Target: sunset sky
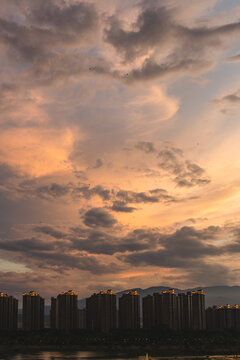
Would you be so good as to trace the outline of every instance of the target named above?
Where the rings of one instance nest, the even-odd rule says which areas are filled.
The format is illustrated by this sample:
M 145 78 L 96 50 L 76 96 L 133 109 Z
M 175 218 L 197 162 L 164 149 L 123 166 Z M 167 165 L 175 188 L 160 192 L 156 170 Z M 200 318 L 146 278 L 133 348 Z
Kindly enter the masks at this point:
M 47 298 L 64 290 L 74 289 L 81 298 L 103 289 L 123 290 L 128 288 L 164 285 L 182 288 L 216 285 L 240 285 L 240 221 L 240 2 L 235 0 L 88 0 L 1 0 L 0 21 L 0 290 L 17 296 L 23 291 L 35 290 Z

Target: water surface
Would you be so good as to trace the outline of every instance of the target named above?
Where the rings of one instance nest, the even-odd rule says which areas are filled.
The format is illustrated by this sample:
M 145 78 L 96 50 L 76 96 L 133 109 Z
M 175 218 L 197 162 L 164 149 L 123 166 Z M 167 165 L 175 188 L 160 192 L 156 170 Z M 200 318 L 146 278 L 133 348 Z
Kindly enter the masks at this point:
M 106 353 L 92 352 L 69 352 L 47 351 L 42 352 L 32 353 L 19 353 L 14 355 L 4 354 L 0 354 L 0 360 L 85 360 L 83 359 L 90 360 L 159 360 L 220 360 L 240 360 L 240 355 L 236 355 L 230 356 L 231 355 L 221 356 L 192 356 L 158 357 L 149 355 L 132 357 L 132 354 L 129 358 L 127 354 L 123 355 L 112 355 Z

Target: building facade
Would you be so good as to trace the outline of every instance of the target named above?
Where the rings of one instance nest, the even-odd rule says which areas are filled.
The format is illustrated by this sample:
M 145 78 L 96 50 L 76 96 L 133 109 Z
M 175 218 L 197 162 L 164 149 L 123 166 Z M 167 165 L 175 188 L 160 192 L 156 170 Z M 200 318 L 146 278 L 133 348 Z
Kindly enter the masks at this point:
M 15 330 L 17 329 L 18 317 L 18 300 L 13 297 L 3 293 L 4 292 L 0 292 L 0 330 L 10 331 L 11 330 Z
M 195 292 L 179 293 L 177 296 L 172 288 L 167 291 L 163 291 L 162 293 L 154 293 L 153 295 L 149 295 L 143 298 L 143 327 L 147 329 L 152 328 L 166 328 L 180 331 L 189 329 L 202 330 L 206 328 L 205 301 L 205 296 L 202 290 L 199 290 Z
M 90 297 L 86 299 L 86 325 L 88 329 L 97 330 L 104 332 L 108 332 L 116 328 L 117 324 L 117 313 L 116 300 L 116 296 L 111 289 L 106 292 L 102 291 L 100 293 L 94 294 Z
M 192 298 L 192 329 L 197 330 L 202 330 L 206 329 L 206 322 L 205 303 L 205 295 L 202 290 L 198 290 L 195 292 L 188 293 Z
M 222 306 L 216 307 L 218 306 L 209 307 L 206 311 L 206 317 L 207 329 L 215 330 L 218 329 L 232 329 L 239 330 L 240 328 L 240 309 L 238 305 L 230 306 L 228 303 L 226 306 Z
M 123 294 L 121 298 L 119 298 L 119 328 L 122 329 L 139 329 L 140 327 L 140 295 L 136 292 L 138 291 L 131 291 Z
M 50 312 L 51 323 L 50 325 L 52 329 L 58 329 L 67 330 L 76 329 L 78 326 L 78 311 L 77 296 L 72 289 L 68 291 L 60 293 L 56 298 L 52 297 L 51 300 L 51 314 Z
M 154 327 L 155 327 L 155 311 L 154 296 L 150 295 L 146 295 L 142 300 L 143 319 L 143 328 L 146 329 L 150 329 Z
M 44 300 L 40 295 L 33 291 L 28 292 L 30 293 L 23 293 L 23 313 L 22 324 L 23 330 L 40 330 L 44 329 Z

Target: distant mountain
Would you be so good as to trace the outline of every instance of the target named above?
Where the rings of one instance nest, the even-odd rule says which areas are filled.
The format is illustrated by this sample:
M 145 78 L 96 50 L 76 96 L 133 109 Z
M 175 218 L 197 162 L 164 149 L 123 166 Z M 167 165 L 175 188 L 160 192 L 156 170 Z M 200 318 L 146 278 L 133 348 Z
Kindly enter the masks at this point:
M 217 306 L 229 304 L 231 305 L 240 304 L 240 286 L 215 286 L 211 287 L 200 287 L 184 289 L 173 288 L 175 291 L 175 293 L 181 293 L 181 292 L 185 293 L 189 291 L 194 291 L 199 289 L 203 289 L 203 290 L 206 295 L 206 307 L 217 305 Z M 136 290 L 140 294 L 141 298 L 149 294 L 151 295 L 158 292 L 160 293 L 171 288 L 171 287 L 160 286 L 151 287 L 146 289 L 136 288 L 132 288 L 116 293 L 117 297 L 121 297 L 121 295 L 127 291 Z M 86 299 L 82 299 L 77 302 L 80 309 L 85 307 Z

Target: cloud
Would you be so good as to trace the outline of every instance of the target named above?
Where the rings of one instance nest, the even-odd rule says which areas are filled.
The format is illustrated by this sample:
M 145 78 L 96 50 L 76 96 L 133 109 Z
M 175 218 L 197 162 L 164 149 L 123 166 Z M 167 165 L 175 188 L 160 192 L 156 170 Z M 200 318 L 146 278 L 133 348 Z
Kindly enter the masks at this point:
M 162 78 L 166 76 L 173 75 L 177 73 L 182 75 L 200 73 L 210 69 L 213 65 L 213 62 L 199 59 L 197 60 L 191 58 L 187 58 L 182 60 L 174 59 L 171 55 L 171 58 L 167 59 L 165 63 L 161 64 L 156 63 L 155 60 L 150 58 L 145 60 L 141 68 L 139 69 L 134 69 L 128 73 L 128 74 L 125 78 L 125 82 L 130 82 L 147 80 L 151 80 L 157 78 Z
M 41 239 L 31 238 L 32 239 L 2 240 L 0 242 L 0 249 L 10 253 L 10 259 L 16 260 L 21 263 L 27 263 L 29 268 L 47 270 L 55 272 L 64 272 L 71 269 L 76 269 L 90 272 L 94 274 L 98 273 L 101 274 L 108 273 L 112 267 L 111 271 L 118 272 L 120 268 L 115 263 L 111 262 L 107 264 L 102 263 L 100 260 L 93 256 L 78 252 L 74 254 L 72 252 L 73 249 L 70 242 L 65 242 L 61 240 L 47 241 Z
M 52 183 L 40 185 L 35 181 L 26 181 L 21 181 L 16 189 L 17 193 L 22 194 L 22 196 L 35 197 L 48 201 L 57 200 L 68 196 L 75 200 L 81 199 L 90 200 L 97 196 L 113 210 L 119 212 L 131 212 L 137 209 L 127 206 L 129 204 L 152 204 L 160 202 L 168 204 L 180 200 L 171 195 L 164 189 L 158 188 L 143 192 L 137 192 L 128 190 L 124 190 L 116 188 L 106 188 L 101 185 L 97 185 L 92 187 L 88 184 L 76 184 L 72 182 L 67 184 Z
M 92 168 L 97 169 L 103 166 L 104 164 L 103 160 L 99 158 L 96 160 L 95 166 Z
M 33 272 L 29 271 L 25 273 L 19 273 L 14 271 L 12 272 L 0 272 L 0 287 L 3 292 L 14 296 L 19 298 L 20 294 L 26 291 L 36 290 L 37 292 L 40 287 L 43 292 L 41 295 L 48 293 L 49 296 L 52 296 L 48 292 L 48 289 L 53 289 L 56 284 L 60 279 L 57 274 L 44 274 L 39 272 Z
M 184 23 L 178 14 L 181 14 L 182 6 L 178 4 L 173 6 L 168 7 L 163 1 L 159 6 L 151 2 L 147 7 L 145 1 L 140 9 L 136 21 L 126 25 L 128 19 L 121 19 L 116 14 L 109 19 L 109 25 L 105 32 L 105 41 L 112 45 L 116 51 L 124 58 L 125 64 L 133 64 L 133 68 L 129 70 L 126 74 L 121 76 L 127 81 L 146 80 L 163 77 L 167 75 L 200 73 L 209 69 L 215 64 L 215 59 L 209 55 L 209 48 L 221 48 L 228 40 L 237 36 L 240 31 L 240 22 L 228 23 L 216 26 L 209 25 L 205 26 L 200 25 L 190 26 Z M 139 65 L 135 66 L 135 61 L 142 58 L 145 60 Z M 112 72 L 116 77 L 120 76 L 119 71 Z
M 136 208 L 125 205 L 127 204 L 123 201 L 114 201 L 111 207 L 109 208 L 113 211 L 117 212 L 130 213 L 136 210 Z
M 5 163 L 0 163 L 0 184 L 4 184 L 10 180 L 10 179 L 15 178 L 19 178 L 20 176 L 18 172 L 7 164 Z
M 140 141 L 135 145 L 135 148 L 144 152 L 148 154 L 150 153 L 154 153 L 156 151 L 154 147 L 154 144 L 152 142 Z
M 152 189 L 154 190 L 150 190 L 147 192 L 137 192 L 124 190 L 120 190 L 116 192 L 115 197 L 121 201 L 129 204 L 130 203 L 140 204 L 141 203 L 148 203 L 152 204 L 160 202 L 164 202 L 169 203 L 174 202 L 177 200 L 173 196 L 169 195 L 167 191 L 163 189 Z
M 36 189 L 37 196 L 44 199 L 54 199 L 65 196 L 65 195 L 69 193 L 70 190 L 68 184 L 67 186 L 58 184 L 56 183 L 52 183 L 52 184 L 44 186 L 41 186 Z
M 24 1 L 22 8 L 20 5 L 18 10 L 25 19 L 25 23 L 21 24 L 13 21 L 0 18 L 0 24 L 1 34 L 0 41 L 10 49 L 14 50 L 27 60 L 33 61 L 35 59 L 50 52 L 54 53 L 54 49 L 58 46 L 64 45 L 67 46 L 84 42 L 87 34 L 89 42 L 89 35 L 96 29 L 98 21 L 98 17 L 93 4 L 85 3 L 72 4 L 65 6 L 59 6 L 59 3 L 51 0 L 46 3 L 38 0 L 36 1 Z
M 239 62 L 240 60 L 240 54 L 237 54 L 227 59 L 229 62 Z
M 57 239 L 62 239 L 66 238 L 66 234 L 63 232 L 53 228 L 54 227 L 48 226 L 37 226 L 33 228 L 34 231 L 43 234 L 45 234 Z
M 158 167 L 167 172 L 173 176 L 173 180 L 178 186 L 183 187 L 192 187 L 198 185 L 200 186 L 209 184 L 211 181 L 209 177 L 205 174 L 205 170 L 198 165 L 190 161 L 183 158 L 183 154 L 181 150 L 172 147 L 165 147 L 158 153 L 158 157 L 160 160 Z
M 169 235 L 159 234 L 159 239 L 158 243 L 160 248 L 152 250 L 129 254 L 130 255 L 122 255 L 121 259 L 128 263 L 134 264 L 138 266 L 148 265 L 166 268 L 194 268 L 195 264 L 209 256 L 218 256 L 222 254 L 224 250 L 217 246 L 210 244 L 206 241 L 217 239 L 221 230 L 219 227 L 209 227 L 202 230 L 198 230 L 193 227 L 186 226 Z
M 114 226 L 117 222 L 117 220 L 108 212 L 103 208 L 91 208 L 93 209 L 87 211 L 83 216 L 83 220 L 84 224 L 90 227 L 104 227 L 108 228 Z
M 34 231 L 39 233 L 46 234 L 55 239 L 66 239 L 64 243 L 62 243 L 66 251 L 74 251 L 87 252 L 88 254 L 109 255 L 113 255 L 117 253 L 121 253 L 137 251 L 149 249 L 156 247 L 159 237 L 159 233 L 153 230 L 135 229 L 122 236 L 117 230 L 114 235 L 113 235 L 109 228 L 94 228 L 76 227 L 70 228 L 63 233 L 53 227 L 45 226 L 38 226 L 33 228 Z M 54 242 L 52 243 L 58 246 L 58 242 Z M 59 241 L 59 246 L 62 244 Z M 13 249 L 15 245 L 13 242 Z
M 228 94 L 229 95 L 226 95 L 219 99 L 214 99 L 213 102 L 218 104 L 225 103 L 234 104 L 232 105 L 236 104 L 237 105 L 240 101 L 240 89 L 236 91 L 236 92 Z

